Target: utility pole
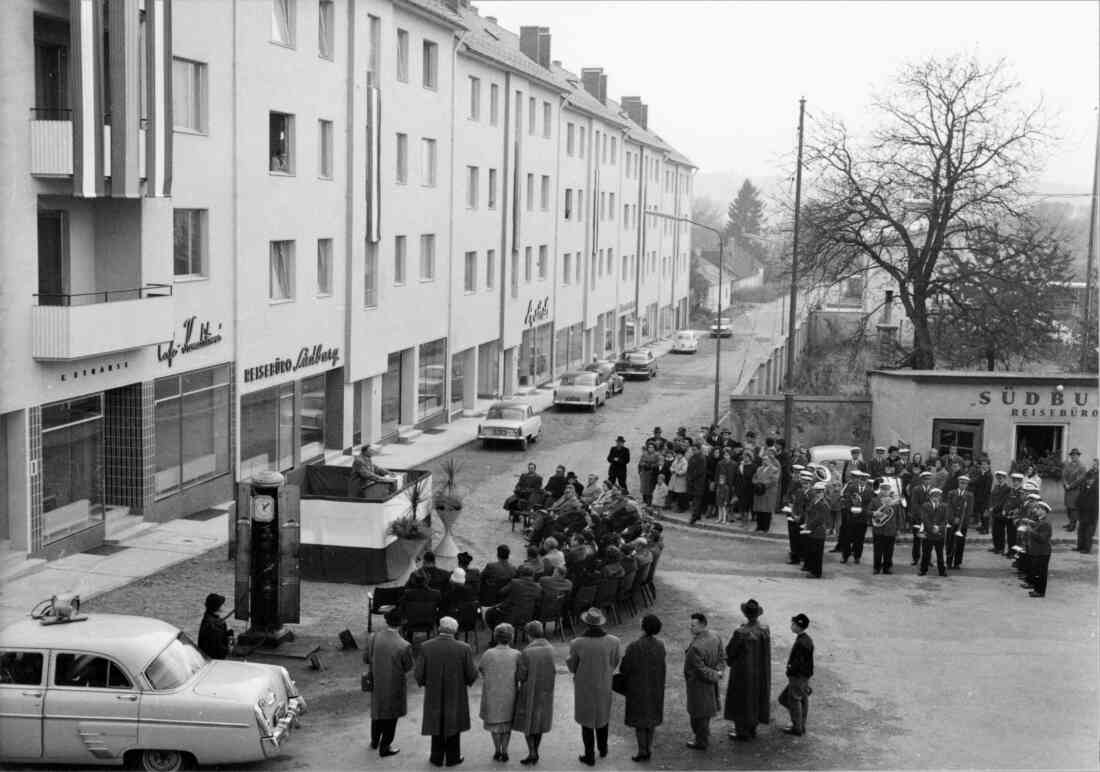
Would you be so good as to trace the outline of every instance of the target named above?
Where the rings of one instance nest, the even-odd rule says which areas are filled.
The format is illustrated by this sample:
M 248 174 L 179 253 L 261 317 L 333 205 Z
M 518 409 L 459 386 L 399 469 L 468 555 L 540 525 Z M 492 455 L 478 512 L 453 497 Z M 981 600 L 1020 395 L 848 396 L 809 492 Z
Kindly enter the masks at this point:
M 1092 340 L 1092 328 L 1094 324 L 1092 316 L 1092 296 L 1094 289 L 1094 282 L 1097 220 L 1098 214 L 1098 174 L 1100 174 L 1100 116 L 1098 116 L 1097 129 L 1097 144 L 1094 153 L 1094 172 L 1091 198 L 1086 269 L 1086 282 L 1084 302 L 1084 310 L 1081 333 L 1080 371 L 1087 372 L 1089 360 L 1089 350 Z
M 796 307 L 798 287 L 798 267 L 799 221 L 801 192 L 805 98 L 800 98 L 799 105 L 798 140 L 795 196 L 793 225 L 794 229 L 793 238 L 787 338 L 786 345 L 786 362 L 784 404 L 784 440 L 789 450 L 792 446 L 794 384 Z

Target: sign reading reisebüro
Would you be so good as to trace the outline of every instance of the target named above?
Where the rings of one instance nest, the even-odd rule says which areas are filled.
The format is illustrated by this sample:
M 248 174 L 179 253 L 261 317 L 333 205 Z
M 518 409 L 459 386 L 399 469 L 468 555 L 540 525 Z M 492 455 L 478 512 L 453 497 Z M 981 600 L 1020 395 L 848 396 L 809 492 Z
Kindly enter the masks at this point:
M 243 372 L 243 381 L 247 383 L 260 380 L 274 376 L 293 372 L 303 368 L 324 364 L 335 366 L 339 359 L 339 351 L 338 347 L 325 348 L 321 343 L 310 347 L 302 347 L 298 353 L 296 359 L 286 358 L 277 358 L 268 363 L 247 368 Z

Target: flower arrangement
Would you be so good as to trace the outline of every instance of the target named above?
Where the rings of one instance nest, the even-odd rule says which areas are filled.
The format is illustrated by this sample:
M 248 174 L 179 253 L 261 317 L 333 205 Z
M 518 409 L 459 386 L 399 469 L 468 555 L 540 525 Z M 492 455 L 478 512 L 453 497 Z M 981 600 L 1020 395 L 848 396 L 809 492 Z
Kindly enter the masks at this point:
M 419 518 L 419 513 L 426 499 L 427 492 L 422 481 L 418 482 L 406 488 L 404 492 L 409 505 L 408 510 L 405 514 L 391 522 L 387 528 L 387 533 L 400 539 L 417 540 L 427 539 L 430 535 L 430 526 L 426 521 Z
M 462 510 L 463 498 L 460 492 L 456 481 L 462 465 L 452 457 L 448 457 L 441 465 L 442 482 L 433 494 L 433 507 L 437 510 Z

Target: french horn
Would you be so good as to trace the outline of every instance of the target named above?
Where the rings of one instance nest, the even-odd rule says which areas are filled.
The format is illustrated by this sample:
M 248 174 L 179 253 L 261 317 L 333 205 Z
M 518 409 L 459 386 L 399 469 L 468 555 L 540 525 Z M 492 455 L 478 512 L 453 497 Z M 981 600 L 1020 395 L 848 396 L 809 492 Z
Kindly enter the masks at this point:
M 811 463 L 808 468 L 812 469 L 818 482 L 822 482 L 827 484 L 831 482 L 832 474 L 829 468 L 823 464 Z

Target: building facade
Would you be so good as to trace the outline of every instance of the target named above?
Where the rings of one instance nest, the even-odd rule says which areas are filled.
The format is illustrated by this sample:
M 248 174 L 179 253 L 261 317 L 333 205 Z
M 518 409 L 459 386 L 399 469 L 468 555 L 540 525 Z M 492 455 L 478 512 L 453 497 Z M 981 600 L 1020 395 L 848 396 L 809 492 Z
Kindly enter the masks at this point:
M 115 519 L 168 520 L 230 500 L 235 483 L 264 469 L 283 471 L 475 410 L 478 402 L 545 383 L 565 370 L 655 339 L 687 322 L 689 228 L 668 218 L 689 213 L 693 165 L 652 131 L 640 98 L 609 99 L 603 70 L 587 67 L 577 76 L 551 57 L 551 34 L 539 26 L 511 32 L 459 0 L 10 0 L 0 10 L 6 90 L 0 109 L 0 225 L 6 240 L 0 266 L 0 540 L 12 551 L 50 558 L 101 543 Z

